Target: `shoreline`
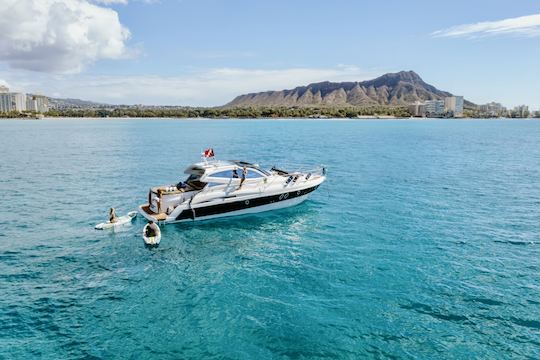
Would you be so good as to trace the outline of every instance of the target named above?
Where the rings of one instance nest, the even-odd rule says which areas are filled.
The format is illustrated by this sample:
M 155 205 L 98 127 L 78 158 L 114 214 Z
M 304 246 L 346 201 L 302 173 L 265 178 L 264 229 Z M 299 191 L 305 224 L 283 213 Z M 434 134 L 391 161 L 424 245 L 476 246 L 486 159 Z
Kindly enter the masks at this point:
M 230 120 L 235 121 L 239 120 L 252 121 L 257 120 L 280 121 L 371 121 L 462 121 L 491 121 L 496 120 L 501 121 L 540 120 L 540 118 L 531 117 L 527 118 L 511 118 L 507 117 L 489 118 L 476 118 L 472 117 L 452 118 L 431 118 L 409 117 L 392 117 L 388 116 L 380 117 L 373 116 L 351 117 L 326 117 L 322 118 L 298 117 L 100 117 L 86 116 L 77 117 L 55 116 L 38 118 L 26 117 L 0 117 L 0 121 L 18 120 L 22 121 L 65 120 L 97 120 L 101 121 L 114 120 L 176 120 L 199 121 L 226 121 Z

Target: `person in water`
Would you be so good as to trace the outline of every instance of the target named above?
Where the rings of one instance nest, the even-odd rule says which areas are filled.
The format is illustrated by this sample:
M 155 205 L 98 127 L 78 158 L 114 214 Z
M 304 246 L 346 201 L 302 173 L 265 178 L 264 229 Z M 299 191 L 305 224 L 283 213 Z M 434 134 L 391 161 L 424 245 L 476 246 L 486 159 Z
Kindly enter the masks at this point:
M 151 220 L 148 226 L 146 226 L 146 234 L 145 232 L 146 237 L 156 237 L 159 230 L 159 228 L 155 222 Z
M 110 208 L 109 213 L 109 222 L 111 223 L 115 223 L 119 220 L 118 219 L 115 212 L 115 208 Z

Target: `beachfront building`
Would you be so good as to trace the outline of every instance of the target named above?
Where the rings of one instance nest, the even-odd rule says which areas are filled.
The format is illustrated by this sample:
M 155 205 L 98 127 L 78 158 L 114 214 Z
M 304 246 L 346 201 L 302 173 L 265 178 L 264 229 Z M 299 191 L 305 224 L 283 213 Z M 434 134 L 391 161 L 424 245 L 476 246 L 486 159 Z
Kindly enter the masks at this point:
M 445 101 L 443 100 L 429 100 L 424 102 L 425 110 L 425 116 L 430 117 L 441 117 L 445 116 Z
M 40 113 L 44 113 L 48 111 L 49 109 L 48 99 L 46 96 L 38 95 L 32 95 L 28 94 L 27 96 L 26 105 L 26 110 Z
M 0 92 L 0 112 L 6 112 L 17 111 L 21 112 L 26 110 L 26 94 L 20 93 Z
M 0 88 L 0 112 L 9 112 L 11 107 L 11 98 L 6 94 L 9 92 L 9 88 L 7 86 L 1 85 Z
M 479 108 L 480 112 L 482 116 L 495 117 L 505 116 L 507 112 L 507 110 L 502 104 L 494 102 L 493 102 L 482 105 L 480 105 Z
M 0 112 L 9 112 L 11 108 L 11 97 L 6 93 L 0 93 Z
M 464 104 L 464 100 L 463 96 L 452 96 L 450 97 L 446 97 L 441 100 L 427 100 L 423 102 L 418 101 L 408 106 L 408 110 L 412 117 L 463 117 Z
M 426 113 L 426 108 L 424 103 L 418 101 L 408 106 L 409 113 L 414 117 L 425 117 Z
M 463 117 L 464 100 L 463 96 L 453 96 L 449 97 L 445 97 L 444 102 L 444 110 L 447 115 L 447 116 L 454 117 Z
M 511 111 L 511 116 L 515 118 L 525 118 L 529 116 L 529 110 L 528 106 L 524 105 L 520 105 L 520 106 L 513 107 L 515 108 Z

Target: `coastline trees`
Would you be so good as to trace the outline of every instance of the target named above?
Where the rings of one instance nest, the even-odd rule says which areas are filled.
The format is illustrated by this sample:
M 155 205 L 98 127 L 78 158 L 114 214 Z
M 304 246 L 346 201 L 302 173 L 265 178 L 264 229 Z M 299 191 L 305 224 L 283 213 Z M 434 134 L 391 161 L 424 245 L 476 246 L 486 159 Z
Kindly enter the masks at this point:
M 51 109 L 45 116 L 50 117 L 79 117 L 102 118 L 113 117 L 164 118 L 211 118 L 216 119 L 239 118 L 354 118 L 366 116 L 377 116 L 410 117 L 407 107 L 401 106 L 379 106 L 357 107 L 253 107 L 213 108 L 171 107 L 142 107 L 128 106 L 126 107 L 98 108 L 91 108 L 79 109 L 75 108 L 63 109 Z M 0 116 L 13 118 L 20 117 L 29 117 L 24 113 L 7 113 Z

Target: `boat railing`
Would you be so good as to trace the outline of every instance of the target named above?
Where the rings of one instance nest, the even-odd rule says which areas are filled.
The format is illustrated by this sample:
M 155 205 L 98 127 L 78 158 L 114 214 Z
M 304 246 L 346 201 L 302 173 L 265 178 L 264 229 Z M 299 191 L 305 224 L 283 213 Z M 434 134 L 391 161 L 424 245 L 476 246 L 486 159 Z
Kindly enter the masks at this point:
M 322 165 L 315 167 L 305 167 L 300 166 L 296 167 L 289 166 L 285 167 L 272 167 L 271 171 L 277 172 L 277 173 L 287 177 L 302 176 L 303 179 L 307 180 L 312 177 L 322 176 L 326 176 L 326 168 Z M 211 193 L 215 191 L 223 192 L 223 188 L 210 186 L 206 186 L 199 191 L 190 198 L 186 199 L 186 201 L 192 202 L 196 197 Z M 243 188 L 260 187 L 260 183 L 252 183 L 248 182 L 243 184 Z M 236 188 L 240 185 L 232 182 L 231 183 L 225 184 L 227 188 Z M 267 183 L 265 179 L 266 186 L 274 182 Z M 294 171 L 288 170 L 292 168 L 296 168 Z M 286 168 L 287 170 L 281 170 Z
M 296 175 L 309 174 L 312 176 L 316 175 L 321 176 L 326 175 L 326 167 L 322 165 L 313 168 L 302 166 L 275 166 L 270 170 L 277 172 L 277 173 L 285 176 L 290 175 Z

